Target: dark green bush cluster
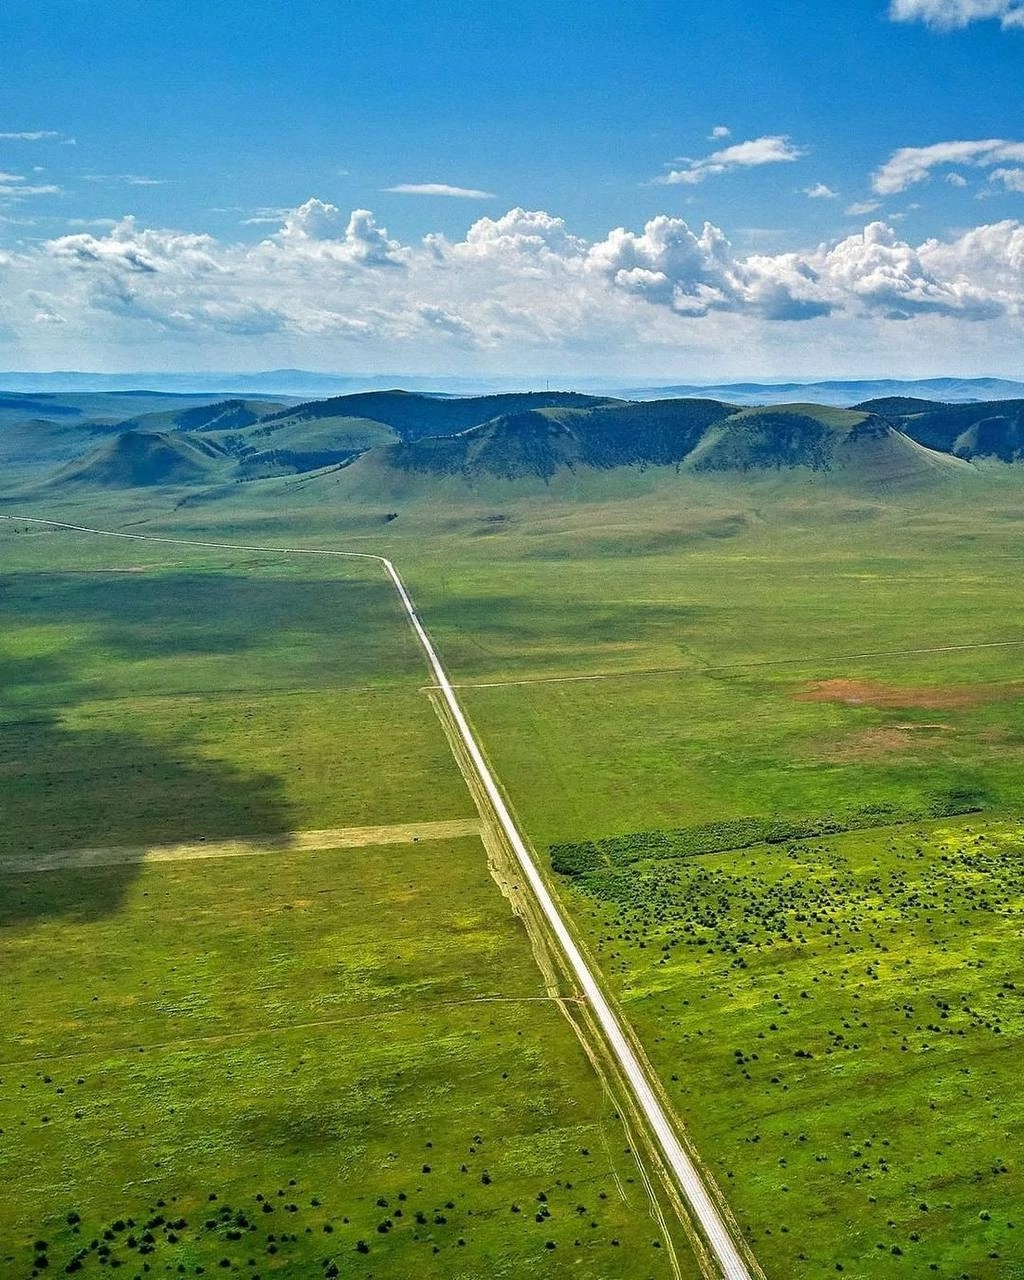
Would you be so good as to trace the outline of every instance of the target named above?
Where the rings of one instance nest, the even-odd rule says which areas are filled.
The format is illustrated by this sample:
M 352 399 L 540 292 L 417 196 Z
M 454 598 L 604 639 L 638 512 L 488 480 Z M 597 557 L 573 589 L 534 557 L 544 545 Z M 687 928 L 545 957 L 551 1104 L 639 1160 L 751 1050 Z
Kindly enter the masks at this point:
M 984 808 L 988 798 L 975 788 L 963 787 L 936 793 L 922 810 L 890 804 L 873 804 L 853 808 L 845 812 L 813 816 L 743 818 L 662 831 L 639 832 L 593 841 L 554 844 L 550 848 L 551 866 L 556 872 L 573 878 L 650 859 L 690 857 L 741 849 L 764 843 L 780 843 L 896 824 L 976 812 Z
M 356 451 L 349 447 L 340 449 L 298 450 L 283 448 L 273 448 L 251 453 L 240 461 L 239 472 L 242 477 L 259 476 L 269 471 L 275 474 L 287 471 L 300 472 L 315 470 L 350 460 Z

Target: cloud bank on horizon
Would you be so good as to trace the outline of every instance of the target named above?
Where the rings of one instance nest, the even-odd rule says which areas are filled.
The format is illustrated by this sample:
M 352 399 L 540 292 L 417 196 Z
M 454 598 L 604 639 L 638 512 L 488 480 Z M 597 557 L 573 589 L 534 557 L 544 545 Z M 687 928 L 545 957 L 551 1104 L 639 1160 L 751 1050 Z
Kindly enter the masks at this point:
M 411 244 L 396 238 L 365 208 L 346 213 L 315 197 L 285 214 L 277 231 L 254 244 L 222 241 L 206 234 L 143 227 L 127 217 L 108 229 L 62 235 L 0 260 L 0 329 L 11 337 L 49 329 L 86 346 L 92 341 L 155 348 L 167 341 L 177 350 L 230 340 L 238 347 L 313 343 L 364 365 L 387 351 L 394 366 L 415 351 L 447 352 L 448 364 L 476 354 L 506 360 L 514 353 L 569 363 L 593 350 L 659 351 L 731 343 L 767 329 L 805 329 L 812 344 L 838 321 L 847 343 L 854 334 L 870 347 L 898 340 L 914 325 L 1018 326 L 1024 314 L 1024 224 L 1008 220 L 981 226 L 948 239 L 912 244 L 881 220 L 834 243 L 801 252 L 738 255 L 721 229 L 707 222 L 697 231 L 680 218 L 661 214 L 638 231 L 617 227 L 599 239 L 586 239 L 551 213 L 513 208 L 498 218 L 479 217 L 458 240 L 434 232 Z

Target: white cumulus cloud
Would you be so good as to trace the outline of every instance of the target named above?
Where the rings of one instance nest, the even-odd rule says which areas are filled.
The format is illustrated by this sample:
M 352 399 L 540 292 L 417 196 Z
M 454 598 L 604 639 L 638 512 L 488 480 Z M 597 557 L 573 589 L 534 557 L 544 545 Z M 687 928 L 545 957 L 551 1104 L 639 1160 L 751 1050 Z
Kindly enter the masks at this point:
M 804 194 L 813 199 L 834 199 L 838 198 L 839 193 L 822 182 L 818 182 L 804 189 Z
M 938 30 L 947 30 L 963 28 L 976 21 L 998 19 L 1004 28 L 1024 28 L 1024 0 L 891 0 L 890 15 L 895 21 L 921 21 Z
M 564 220 L 543 211 L 530 211 L 517 207 L 497 219 L 485 217 L 478 220 L 468 229 L 465 241 L 465 249 L 474 254 L 513 253 L 533 256 L 552 253 L 575 256 L 583 251 L 584 242 L 569 234 Z
M 977 271 L 982 256 L 963 239 L 945 245 L 933 239 L 915 247 L 900 239 L 892 228 L 881 222 L 876 222 L 819 255 L 820 269 L 834 291 L 849 301 L 855 301 L 889 319 L 903 319 L 930 313 L 976 320 L 992 318 L 1024 303 L 1024 291 L 1018 288 L 1015 300 L 979 282 Z M 1017 251 L 1004 242 L 989 246 L 992 257 L 1012 258 Z
M 378 226 L 373 212 L 363 209 L 354 209 L 346 220 L 339 209 L 332 204 L 313 198 L 297 208 L 286 213 L 279 233 L 264 244 L 264 248 L 271 254 L 283 247 L 307 257 L 363 266 L 401 266 L 405 251 L 398 242 L 389 238 L 386 228 Z
M 518 208 L 474 221 L 460 238 L 433 234 L 412 245 L 394 239 L 369 210 L 345 211 L 313 198 L 283 213 L 277 231 L 252 244 L 184 231 L 144 227 L 131 217 L 9 252 L 0 262 L 2 326 L 14 341 L 55 361 L 61 353 L 150 349 L 194 366 L 197 352 L 221 359 L 242 351 L 260 364 L 316 349 L 327 365 L 375 360 L 393 369 L 407 359 L 450 369 L 461 359 L 491 359 L 498 367 L 523 367 L 537 360 L 575 360 L 598 370 L 619 357 L 690 347 L 732 356 L 776 342 L 801 351 L 796 339 L 774 338 L 800 320 L 814 325 L 811 349 L 841 333 L 847 350 L 892 350 L 878 336 L 884 326 L 901 321 L 901 351 L 918 341 L 933 358 L 942 323 L 953 351 L 965 349 L 967 331 L 978 325 L 1009 352 L 1024 328 L 1024 223 L 1007 219 L 953 237 L 912 243 L 887 223 L 874 222 L 837 242 L 778 253 L 739 254 L 721 228 L 660 214 L 639 228 L 618 227 L 591 239 L 576 234 L 552 212 Z
M 728 247 L 721 232 L 707 222 L 698 236 L 682 219 L 661 215 L 649 221 L 640 235 L 620 227 L 609 233 L 606 239 L 591 246 L 585 259 L 589 270 L 604 277 L 618 288 L 649 300 L 696 312 L 706 312 L 711 306 L 723 303 L 726 297 L 726 282 L 723 267 L 728 259 Z
M 770 320 L 806 320 L 829 313 L 834 305 L 820 285 L 816 269 L 797 255 L 755 255 L 739 260 L 722 230 L 706 222 L 698 235 L 683 220 L 662 215 L 649 221 L 641 235 L 619 228 L 589 250 L 586 263 L 589 270 L 601 274 L 618 289 L 651 302 L 666 305 L 678 314 L 697 318 L 715 312 L 743 312 Z
M 698 159 L 686 159 L 686 168 L 674 169 L 655 180 L 662 184 L 698 184 L 707 178 L 740 169 L 759 167 L 764 165 L 796 161 L 805 154 L 805 150 L 796 146 L 785 135 L 769 135 L 734 144 Z

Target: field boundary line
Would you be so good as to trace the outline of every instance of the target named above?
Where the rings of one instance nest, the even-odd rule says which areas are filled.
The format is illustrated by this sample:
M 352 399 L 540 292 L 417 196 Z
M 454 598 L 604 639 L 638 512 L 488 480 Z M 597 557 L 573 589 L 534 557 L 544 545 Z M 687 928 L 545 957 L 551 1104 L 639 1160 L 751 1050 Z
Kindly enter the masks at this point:
M 432 841 L 481 835 L 481 823 L 477 817 L 379 826 L 355 827 L 294 832 L 277 836 L 251 836 L 149 845 L 66 849 L 44 853 L 37 856 L 0 857 L 0 874 L 27 874 L 68 869 L 83 869 L 127 865 L 145 865 L 196 860 L 317 852 Z
M 305 1032 L 365 1021 L 375 1021 L 416 1013 L 464 1007 L 477 1004 L 561 1004 L 567 999 L 575 1001 L 575 997 L 528 996 L 507 996 L 495 994 L 409 1006 L 376 1008 L 366 1013 L 355 1013 L 342 1017 L 289 1024 L 274 1024 L 186 1037 L 166 1041 L 146 1042 L 140 1045 L 138 1041 L 128 1042 L 112 1051 L 106 1046 L 77 1050 L 68 1053 L 40 1054 L 25 1058 L 0 1060 L 0 1069 L 29 1066 L 39 1063 L 81 1059 L 109 1053 L 120 1053 L 181 1048 L 191 1045 L 222 1042 L 293 1032 Z
M 594 681 L 602 681 L 674 674 L 702 674 L 705 668 L 690 666 L 640 669 L 633 671 L 597 673 L 529 678 L 514 680 L 483 682 L 462 682 L 453 684 L 452 688 L 458 690 L 484 689 L 546 684 Z M 439 686 L 427 686 L 428 691 Z
M 760 660 L 710 666 L 677 666 L 639 669 L 630 671 L 594 673 L 558 676 L 547 676 L 499 681 L 453 683 L 452 688 L 458 690 L 488 689 L 549 684 L 645 678 L 673 674 L 705 675 L 744 669 L 786 665 L 814 666 L 870 658 L 891 658 L 987 649 L 1024 646 L 1024 639 L 1016 640 L 935 646 L 845 654 Z M 439 686 L 426 686 L 428 691 Z
M 38 518 L 0 513 L 5 520 L 51 526 L 89 534 L 168 544 L 276 554 L 302 554 L 369 560 L 380 564 L 391 581 L 465 747 L 493 813 L 505 835 L 546 920 L 586 998 L 589 1007 L 635 1103 L 650 1128 L 678 1186 L 697 1222 L 724 1280 L 752 1280 L 763 1275 L 745 1241 L 720 1210 L 697 1164 L 682 1142 L 618 1016 L 583 955 L 515 823 L 459 703 L 454 690 L 399 573 L 389 558 L 371 553 L 304 548 L 267 547 L 123 533 Z
M 818 663 L 829 663 L 870 658 L 906 657 L 936 653 L 944 653 L 995 648 L 1024 646 L 1024 639 L 990 642 L 974 642 L 962 644 L 920 647 L 893 650 L 869 651 L 847 654 L 762 660 L 712 666 L 701 668 L 701 673 L 711 673 L 753 667 L 784 665 L 801 665 L 812 666 Z

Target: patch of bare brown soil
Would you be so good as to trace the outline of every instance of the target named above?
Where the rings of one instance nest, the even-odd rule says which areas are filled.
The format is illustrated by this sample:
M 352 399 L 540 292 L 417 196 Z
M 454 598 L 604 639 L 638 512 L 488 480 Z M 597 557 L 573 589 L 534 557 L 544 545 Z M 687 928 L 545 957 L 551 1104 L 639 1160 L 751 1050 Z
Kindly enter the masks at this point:
M 927 687 L 899 687 L 868 680 L 836 678 L 814 682 L 811 686 L 792 695 L 795 700 L 840 702 L 853 706 L 866 706 L 876 708 L 917 708 L 937 710 L 961 708 L 1021 695 L 1024 690 L 1016 684 L 958 686 L 954 685 Z
M 946 735 L 953 731 L 951 726 L 943 724 L 903 724 L 871 728 L 849 736 L 835 745 L 829 754 L 832 760 L 864 760 L 890 754 L 939 746 L 946 740 Z

